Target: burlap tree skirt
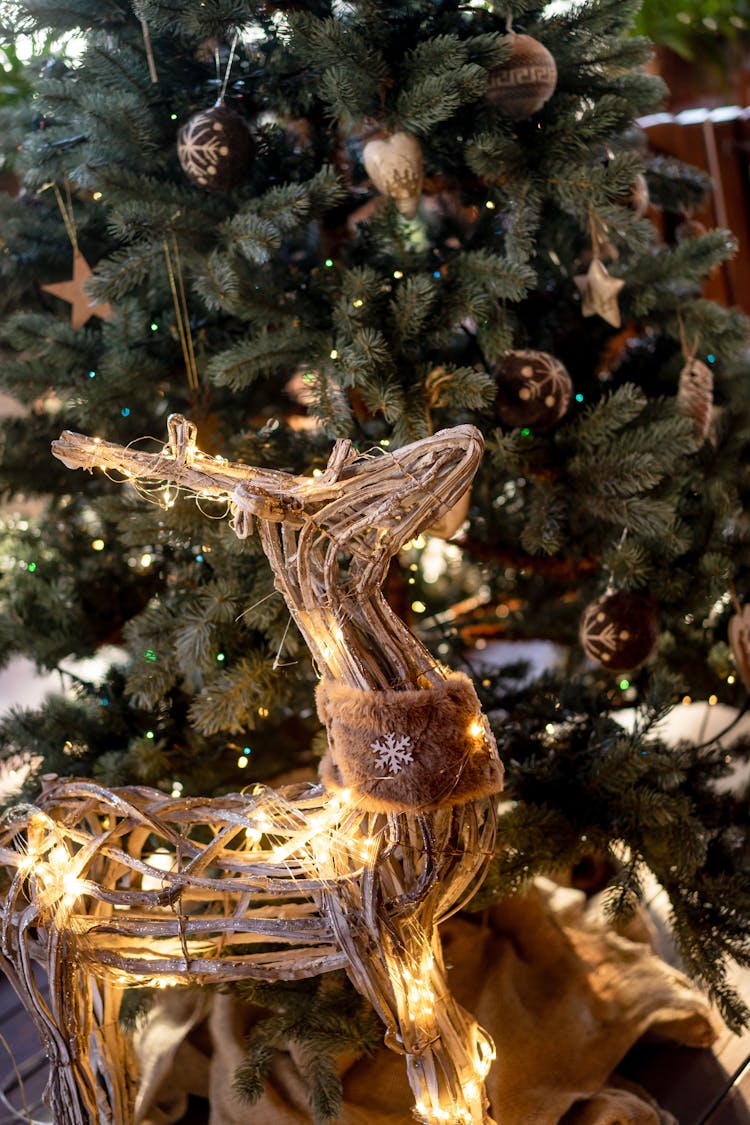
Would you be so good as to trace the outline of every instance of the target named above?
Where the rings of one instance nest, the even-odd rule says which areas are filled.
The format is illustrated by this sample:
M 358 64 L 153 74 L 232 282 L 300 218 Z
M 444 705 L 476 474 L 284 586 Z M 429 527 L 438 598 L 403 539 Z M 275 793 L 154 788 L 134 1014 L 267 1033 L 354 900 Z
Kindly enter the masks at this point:
M 486 1083 L 494 1117 L 504 1125 L 553 1125 L 564 1117 L 567 1125 L 666 1125 L 674 1120 L 643 1091 L 612 1076 L 620 1060 L 643 1034 L 692 1047 L 710 1047 L 722 1029 L 721 1023 L 687 978 L 655 955 L 647 942 L 620 935 L 602 923 L 582 893 L 540 879 L 526 896 L 498 904 L 485 916 L 453 919 L 442 930 L 450 983 L 460 1003 L 473 1013 L 495 1040 L 498 1056 Z M 305 1084 L 296 1065 L 294 1049 L 277 1053 L 264 1097 L 251 1107 L 233 1092 L 233 1077 L 244 1056 L 243 1040 L 259 1013 L 225 994 L 176 989 L 163 994 L 138 1040 L 141 1069 L 138 1120 L 146 1125 L 169 1125 L 184 1116 L 190 1092 L 210 1098 L 210 1125 L 305 1125 L 311 1121 Z M 346 1097 L 340 1125 L 409 1125 L 412 1099 L 401 1058 L 384 1049 L 369 1059 L 342 1058 L 340 1068 Z

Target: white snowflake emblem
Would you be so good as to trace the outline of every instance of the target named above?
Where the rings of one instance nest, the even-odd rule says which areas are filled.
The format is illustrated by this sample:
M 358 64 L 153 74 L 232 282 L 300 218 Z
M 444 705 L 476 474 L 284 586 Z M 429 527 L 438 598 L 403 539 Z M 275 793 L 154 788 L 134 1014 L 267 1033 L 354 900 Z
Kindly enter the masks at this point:
M 413 760 L 411 749 L 412 741 L 410 736 L 399 736 L 393 733 L 389 733 L 382 736 L 371 744 L 371 748 L 377 756 L 377 765 L 381 768 L 387 768 L 392 775 L 400 773 L 404 766 L 410 764 Z
M 210 112 L 197 115 L 187 122 L 180 132 L 178 140 L 178 155 L 185 172 L 200 184 L 204 185 L 210 181 L 210 177 L 216 176 L 219 162 L 228 156 L 230 151 L 225 136 L 225 127 L 222 122 L 213 119 Z

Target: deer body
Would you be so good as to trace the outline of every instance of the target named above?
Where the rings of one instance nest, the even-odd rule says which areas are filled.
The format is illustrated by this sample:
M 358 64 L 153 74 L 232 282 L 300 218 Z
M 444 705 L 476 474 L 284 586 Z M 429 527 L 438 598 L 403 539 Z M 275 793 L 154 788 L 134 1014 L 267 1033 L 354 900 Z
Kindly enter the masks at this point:
M 170 930 L 170 977 L 180 981 L 198 979 L 196 936 L 200 930 L 204 965 L 207 936 L 222 928 L 204 904 L 190 929 L 191 906 L 210 885 L 200 872 L 219 857 L 247 871 L 240 882 L 223 883 L 233 902 L 233 923 L 239 935 L 268 932 L 267 903 L 277 896 L 300 903 L 278 923 L 278 932 L 300 950 L 277 959 L 275 976 L 310 975 L 340 964 L 385 1021 L 387 1045 L 404 1054 L 418 1119 L 427 1125 L 490 1125 L 484 1081 L 494 1054 L 490 1039 L 449 994 L 436 925 L 471 895 L 493 851 L 496 803 L 491 795 L 425 811 L 387 813 L 348 806 L 345 794 L 332 799 L 321 790 L 311 806 L 311 796 L 260 796 L 241 814 L 215 816 L 216 840 L 166 879 L 174 904 L 185 918 L 177 947 Z M 381 590 L 391 558 L 466 493 L 484 448 L 480 433 L 468 425 L 445 431 L 391 453 L 358 456 L 348 441 L 337 441 L 324 473 L 313 479 L 231 463 L 202 454 L 195 445 L 195 427 L 177 415 L 169 420 L 169 443 L 156 455 L 65 432 L 52 448 L 68 467 L 117 469 L 131 478 L 167 481 L 209 497 L 229 497 L 238 537 L 249 535 L 254 517 L 276 582 L 324 678 L 371 694 L 440 689 L 447 674 L 385 602 Z M 95 925 L 77 953 L 76 964 L 105 977 L 102 994 L 115 987 L 111 978 L 138 979 L 139 963 L 126 938 L 156 949 L 158 922 L 132 927 L 127 915 L 107 915 L 101 875 L 95 864 L 84 871 L 94 917 L 109 916 L 118 922 L 117 941 Z M 129 809 L 116 832 L 143 832 L 150 791 L 111 792 L 60 781 L 48 794 L 53 836 L 64 806 L 66 825 L 93 808 L 94 795 L 110 821 L 125 803 Z M 250 866 L 231 848 L 243 822 L 244 831 L 288 836 L 289 842 Z M 52 1098 L 63 1125 L 79 1125 L 108 1118 L 93 1115 L 91 1098 L 76 1098 L 65 1112 L 60 1062 L 52 1071 Z M 235 979 L 243 975 L 274 976 L 274 959 L 251 954 L 233 966 L 219 960 L 212 979 Z M 13 967 L 29 955 L 13 926 L 6 903 L 5 955 Z M 108 857 L 105 882 L 121 881 L 125 836 Z M 170 802 L 170 821 L 197 815 L 194 803 Z M 323 953 L 311 951 L 308 925 L 298 921 L 299 910 L 309 918 Z M 163 909 L 166 891 L 132 901 Z M 122 1093 L 109 1120 L 125 1125 Z M 14 853 L 1 840 L 0 861 L 12 866 Z M 147 958 L 151 978 L 165 957 Z M 82 1044 L 80 1014 L 69 1031 Z M 330 828 L 330 846 L 313 845 L 323 834 Z M 202 802 L 200 815 L 210 819 L 210 802 Z M 48 943 L 59 932 L 51 922 Z

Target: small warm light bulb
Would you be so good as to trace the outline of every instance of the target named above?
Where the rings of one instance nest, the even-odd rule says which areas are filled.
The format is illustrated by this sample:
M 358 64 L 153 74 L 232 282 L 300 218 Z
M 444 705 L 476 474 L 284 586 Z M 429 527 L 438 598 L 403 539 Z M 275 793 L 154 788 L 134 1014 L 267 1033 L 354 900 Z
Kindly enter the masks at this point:
M 244 756 L 242 756 L 237 759 L 237 764 L 238 768 L 242 769 L 246 768 L 248 764 L 248 759 Z
M 62 885 L 66 900 L 71 904 L 82 893 L 83 884 L 72 872 L 68 872 L 63 876 Z
M 718 698 L 715 694 L 711 694 L 708 699 L 708 704 L 712 706 L 718 704 Z
M 393 275 L 394 279 L 400 279 L 404 277 L 403 271 L 399 270 L 395 270 L 394 272 L 393 270 Z
M 248 828 L 245 833 L 247 841 L 251 844 L 257 844 L 262 837 L 262 832 L 256 828 Z
M 735 683 L 735 675 L 731 674 L 727 676 L 727 683 L 731 685 Z
M 685 705 L 689 704 L 693 701 L 689 695 L 685 695 L 682 700 L 682 703 Z
M 93 540 L 91 544 L 92 549 L 96 551 L 102 551 L 105 546 L 104 539 L 98 538 Z
M 33 870 L 37 862 L 37 858 L 32 854 L 27 854 L 19 858 L 17 865 L 17 870 L 19 875 L 24 878 L 28 876 Z
M 411 603 L 411 608 L 413 612 L 418 613 L 425 613 L 427 606 L 421 601 L 417 600 Z
M 329 355 L 331 359 L 337 359 L 339 355 L 338 351 L 335 348 L 330 351 Z
M 486 209 L 490 210 L 494 210 L 496 205 L 495 204 L 492 200 L 488 200 L 485 204 Z
M 141 557 L 140 562 L 142 567 L 147 568 L 151 565 L 152 557 L 150 553 L 146 552 Z
M 69 855 L 66 849 L 61 845 L 56 845 L 49 853 L 48 860 L 51 866 L 57 867 L 59 868 L 68 863 L 69 859 Z
M 472 722 L 469 727 L 469 735 L 474 738 L 480 737 L 484 731 L 484 726 L 480 721 L 475 719 Z
M 352 303 L 354 308 L 360 308 L 364 305 L 364 301 L 360 298 L 355 298 Z

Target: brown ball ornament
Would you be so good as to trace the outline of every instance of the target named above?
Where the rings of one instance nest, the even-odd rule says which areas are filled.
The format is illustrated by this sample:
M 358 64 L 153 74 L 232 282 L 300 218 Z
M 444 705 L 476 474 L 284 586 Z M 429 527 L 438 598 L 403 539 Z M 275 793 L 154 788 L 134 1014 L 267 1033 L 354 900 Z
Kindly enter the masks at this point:
M 737 671 L 745 686 L 750 690 L 750 604 L 739 608 L 737 613 L 730 618 L 728 629 L 729 640 Z
M 619 672 L 633 669 L 648 659 L 654 649 L 659 633 L 657 612 L 653 599 L 638 594 L 618 592 L 604 595 L 588 605 L 584 610 L 581 618 L 579 632 L 580 642 L 587 657 L 606 669 Z
M 538 112 L 551 96 L 555 89 L 557 80 L 557 70 L 554 57 L 545 47 L 531 36 L 511 32 L 511 54 L 501 65 L 490 72 L 485 98 L 508 117 L 519 119 L 528 117 Z
M 448 541 L 455 536 L 468 517 L 471 493 L 471 488 L 468 488 L 452 507 L 441 513 L 434 523 L 425 530 L 424 534 Z
M 690 217 L 686 217 L 684 221 L 676 227 L 675 234 L 676 243 L 681 243 L 694 240 L 702 237 L 707 234 L 707 228 L 703 223 Z
M 222 104 L 218 104 L 210 109 L 197 113 L 178 132 L 177 151 L 181 166 L 193 184 L 212 191 L 228 191 L 237 185 L 246 175 L 252 155 L 252 140 L 244 120 L 233 110 Z
M 496 411 L 503 424 L 516 427 L 527 426 L 542 430 L 549 429 L 557 423 L 567 410 L 573 389 L 571 378 L 562 363 L 553 356 L 545 352 L 529 350 L 514 350 L 506 353 L 494 371 L 497 384 Z

